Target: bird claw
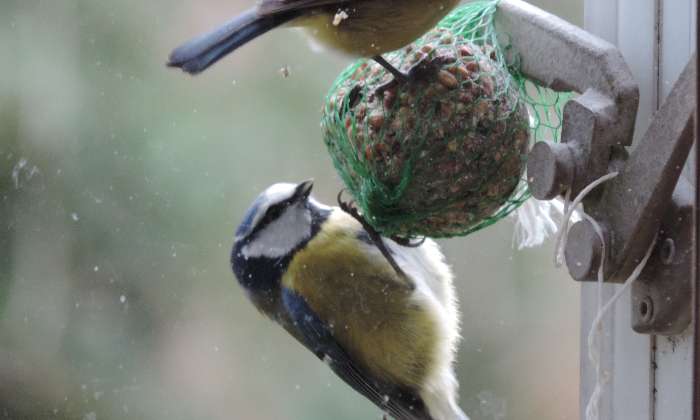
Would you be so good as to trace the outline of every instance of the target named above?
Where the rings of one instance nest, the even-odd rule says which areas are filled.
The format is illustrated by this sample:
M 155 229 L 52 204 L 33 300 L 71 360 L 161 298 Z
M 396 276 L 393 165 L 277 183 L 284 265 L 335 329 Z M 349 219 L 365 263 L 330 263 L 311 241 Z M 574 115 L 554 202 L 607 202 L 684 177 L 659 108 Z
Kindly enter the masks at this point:
M 373 243 L 377 247 L 388 262 L 398 275 L 400 277 L 404 279 L 409 289 L 411 290 L 415 289 L 415 285 L 413 282 L 398 265 L 383 241 L 380 235 L 360 213 L 354 205 L 355 203 L 354 199 L 348 202 L 343 201 L 342 196 L 346 189 L 341 189 L 337 195 L 337 199 L 340 209 L 347 213 L 359 222 L 363 228 L 368 234 Z
M 397 87 L 400 83 L 404 83 L 409 81 L 411 77 L 410 72 L 406 73 L 401 71 L 385 60 L 382 56 L 379 55 L 374 57 L 373 56 L 373 60 L 382 66 L 389 73 L 393 76 L 389 81 L 383 84 L 376 88 L 375 93 L 376 95 L 383 96 L 386 91 Z
M 427 238 L 423 237 L 419 239 L 415 238 L 395 236 L 392 236 L 391 239 L 398 244 L 402 246 L 411 248 L 415 248 L 419 247 L 424 244 Z
M 344 187 L 339 192 L 337 196 L 337 202 L 340 208 L 345 212 L 350 214 L 354 217 L 361 217 L 355 205 L 355 200 L 343 201 L 342 196 L 345 191 Z
M 404 83 L 428 78 L 429 75 L 436 73 L 443 65 L 449 63 L 448 59 L 439 57 L 431 60 L 430 55 L 424 55 L 404 73 L 392 65 L 381 56 L 376 56 L 372 58 L 382 66 L 393 76 L 392 79 L 376 88 L 375 93 L 382 97 L 386 91 L 397 87 L 400 83 Z

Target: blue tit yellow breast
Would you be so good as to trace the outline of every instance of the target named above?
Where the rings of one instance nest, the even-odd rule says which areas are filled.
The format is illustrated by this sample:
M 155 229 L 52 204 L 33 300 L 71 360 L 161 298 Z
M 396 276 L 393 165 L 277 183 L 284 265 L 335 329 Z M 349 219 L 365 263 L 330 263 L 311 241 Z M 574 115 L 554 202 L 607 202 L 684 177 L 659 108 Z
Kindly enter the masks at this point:
M 453 8 L 458 4 L 458 0 L 365 0 L 352 2 L 346 11 L 348 18 L 334 22 L 334 18 L 339 9 L 329 9 L 298 18 L 291 24 L 308 28 L 313 37 L 335 49 L 354 55 L 369 57 L 398 49 L 410 43 L 431 29 Z
M 313 311 L 331 330 L 334 338 L 355 361 L 377 377 L 402 385 L 418 387 L 423 383 L 433 364 L 436 342 L 436 317 L 431 314 L 426 305 L 420 304 L 379 252 L 370 252 L 367 244 L 358 239 L 359 225 L 355 220 L 337 210 L 306 247 L 295 255 L 282 280 L 282 285 L 303 297 Z

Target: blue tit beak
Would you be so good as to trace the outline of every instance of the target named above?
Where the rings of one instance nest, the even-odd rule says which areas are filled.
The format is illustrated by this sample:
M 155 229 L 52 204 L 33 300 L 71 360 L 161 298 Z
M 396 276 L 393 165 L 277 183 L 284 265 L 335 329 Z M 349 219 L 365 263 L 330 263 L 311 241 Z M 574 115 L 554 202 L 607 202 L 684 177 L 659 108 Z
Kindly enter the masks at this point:
M 295 191 L 292 200 L 294 202 L 298 202 L 307 200 L 312 190 L 313 186 L 313 179 L 309 179 L 300 183 L 295 187 Z

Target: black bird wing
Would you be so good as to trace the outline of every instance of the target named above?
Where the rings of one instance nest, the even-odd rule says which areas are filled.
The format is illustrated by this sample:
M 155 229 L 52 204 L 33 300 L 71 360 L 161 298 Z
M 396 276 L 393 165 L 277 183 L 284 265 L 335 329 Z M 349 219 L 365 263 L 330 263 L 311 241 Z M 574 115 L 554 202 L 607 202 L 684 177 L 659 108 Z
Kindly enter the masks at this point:
M 293 324 L 290 328 L 297 329 L 293 334 L 299 340 L 321 360 L 325 361 L 340 378 L 383 410 L 398 420 L 432 420 L 422 400 L 413 389 L 386 382 L 371 375 L 353 360 L 350 356 L 334 338 L 330 329 L 313 311 L 303 297 L 291 290 L 283 288 L 282 295 L 283 304 Z
M 257 11 L 260 16 L 271 15 L 291 11 L 298 11 L 321 8 L 326 8 L 331 9 L 335 7 L 341 8 L 349 4 L 358 1 L 356 0 L 264 0 L 257 6 Z
M 241 46 L 261 35 L 297 17 L 297 13 L 293 11 L 286 13 L 279 13 L 263 16 L 259 15 L 257 9 L 253 8 L 242 13 L 212 31 L 199 36 L 185 43 L 177 48 L 170 54 L 167 65 L 171 67 L 178 67 L 189 74 L 198 74 Z
M 190 74 L 198 74 L 238 48 L 261 35 L 300 16 L 314 9 L 324 8 L 332 10 L 336 7 L 340 8 L 344 5 L 363 0 L 263 0 L 260 4 L 240 14 L 212 31 L 195 38 L 178 47 L 170 54 L 167 65 L 171 67 L 177 67 Z

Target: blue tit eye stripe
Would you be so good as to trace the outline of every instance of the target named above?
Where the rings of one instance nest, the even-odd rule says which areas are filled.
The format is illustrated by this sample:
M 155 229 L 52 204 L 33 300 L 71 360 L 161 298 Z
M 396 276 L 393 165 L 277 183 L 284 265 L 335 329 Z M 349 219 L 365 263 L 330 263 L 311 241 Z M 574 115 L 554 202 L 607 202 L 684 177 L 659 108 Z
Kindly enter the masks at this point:
M 249 235 L 252 231 L 254 227 L 255 219 L 258 214 L 261 210 L 260 208 L 263 201 L 262 197 L 258 197 L 251 206 L 246 212 L 241 223 L 237 229 L 235 233 L 237 237 L 241 238 Z

